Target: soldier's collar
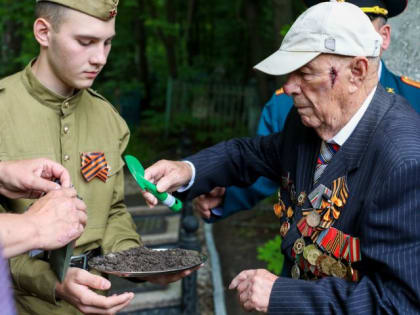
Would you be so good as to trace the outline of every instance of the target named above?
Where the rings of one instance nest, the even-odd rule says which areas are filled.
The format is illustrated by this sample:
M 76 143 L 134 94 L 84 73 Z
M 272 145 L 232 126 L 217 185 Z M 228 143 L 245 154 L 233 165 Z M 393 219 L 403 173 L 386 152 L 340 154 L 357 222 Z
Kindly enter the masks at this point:
M 46 87 L 37 79 L 32 70 L 31 66 L 35 60 L 32 60 L 26 67 L 22 72 L 22 76 L 21 76 L 23 83 L 29 94 L 42 104 L 52 109 L 65 115 L 69 114 L 76 108 L 80 101 L 85 90 L 79 90 L 77 93 L 70 97 L 64 97 L 57 94 L 50 90 Z

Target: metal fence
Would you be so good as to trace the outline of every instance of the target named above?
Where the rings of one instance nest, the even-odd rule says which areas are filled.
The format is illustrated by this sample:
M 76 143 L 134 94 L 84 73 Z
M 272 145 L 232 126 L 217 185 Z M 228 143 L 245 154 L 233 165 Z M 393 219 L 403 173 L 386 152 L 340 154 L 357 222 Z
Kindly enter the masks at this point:
M 251 86 L 217 83 L 182 81 L 169 78 L 167 86 L 166 111 L 165 120 L 165 130 L 167 135 L 172 125 L 177 121 L 181 120 L 193 122 L 199 130 L 211 133 L 216 132 L 221 132 L 228 136 L 241 136 L 254 134 L 256 129 L 260 109 L 257 103 L 257 96 L 255 87 Z

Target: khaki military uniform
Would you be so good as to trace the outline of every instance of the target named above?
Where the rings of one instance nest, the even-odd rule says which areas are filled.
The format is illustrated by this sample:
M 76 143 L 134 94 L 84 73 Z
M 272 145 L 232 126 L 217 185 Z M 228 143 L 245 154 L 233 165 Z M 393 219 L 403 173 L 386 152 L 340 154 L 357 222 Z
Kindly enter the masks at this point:
M 0 160 L 15 160 L 45 157 L 63 164 L 69 171 L 74 185 L 79 195 L 87 205 L 88 222 L 85 231 L 75 244 L 74 256 L 101 246 L 104 253 L 123 250 L 140 245 L 140 241 L 134 223 L 123 202 L 124 193 L 123 162 L 121 155 L 125 149 L 129 139 L 129 131 L 125 122 L 105 99 L 91 90 L 81 90 L 71 97 L 65 98 L 57 95 L 43 86 L 36 78 L 28 65 L 24 70 L 0 81 Z M 65 301 L 57 301 L 55 295 L 55 287 L 57 279 L 47 262 L 24 254 L 9 260 L 14 285 L 16 302 L 19 314 L 80 314 L 77 310 Z M 81 174 L 81 152 L 103 151 L 110 169 L 106 183 L 96 178 L 87 183 Z M 32 201 L 26 200 L 11 200 L 3 198 L 2 205 L 6 210 L 22 213 Z

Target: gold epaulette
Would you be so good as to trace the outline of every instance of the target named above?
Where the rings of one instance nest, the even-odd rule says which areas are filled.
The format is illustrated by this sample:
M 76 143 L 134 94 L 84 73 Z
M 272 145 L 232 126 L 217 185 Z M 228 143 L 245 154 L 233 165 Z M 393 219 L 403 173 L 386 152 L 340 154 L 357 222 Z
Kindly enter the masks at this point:
M 401 81 L 411 86 L 418 88 L 420 88 L 420 82 L 416 81 L 415 81 L 411 79 L 406 76 L 401 76 Z
M 279 89 L 275 91 L 275 95 L 277 95 L 277 96 L 284 93 L 284 89 L 282 88 Z

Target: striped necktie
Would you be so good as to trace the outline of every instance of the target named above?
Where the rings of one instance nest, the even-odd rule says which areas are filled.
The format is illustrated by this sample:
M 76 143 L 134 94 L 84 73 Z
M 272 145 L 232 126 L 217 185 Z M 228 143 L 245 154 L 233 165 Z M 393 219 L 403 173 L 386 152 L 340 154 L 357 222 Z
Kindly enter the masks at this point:
M 340 146 L 336 144 L 327 143 L 324 141 L 322 141 L 320 150 L 315 170 L 314 177 L 314 184 L 318 183 L 317 182 L 328 165 L 328 164 L 334 155 L 340 148 Z

